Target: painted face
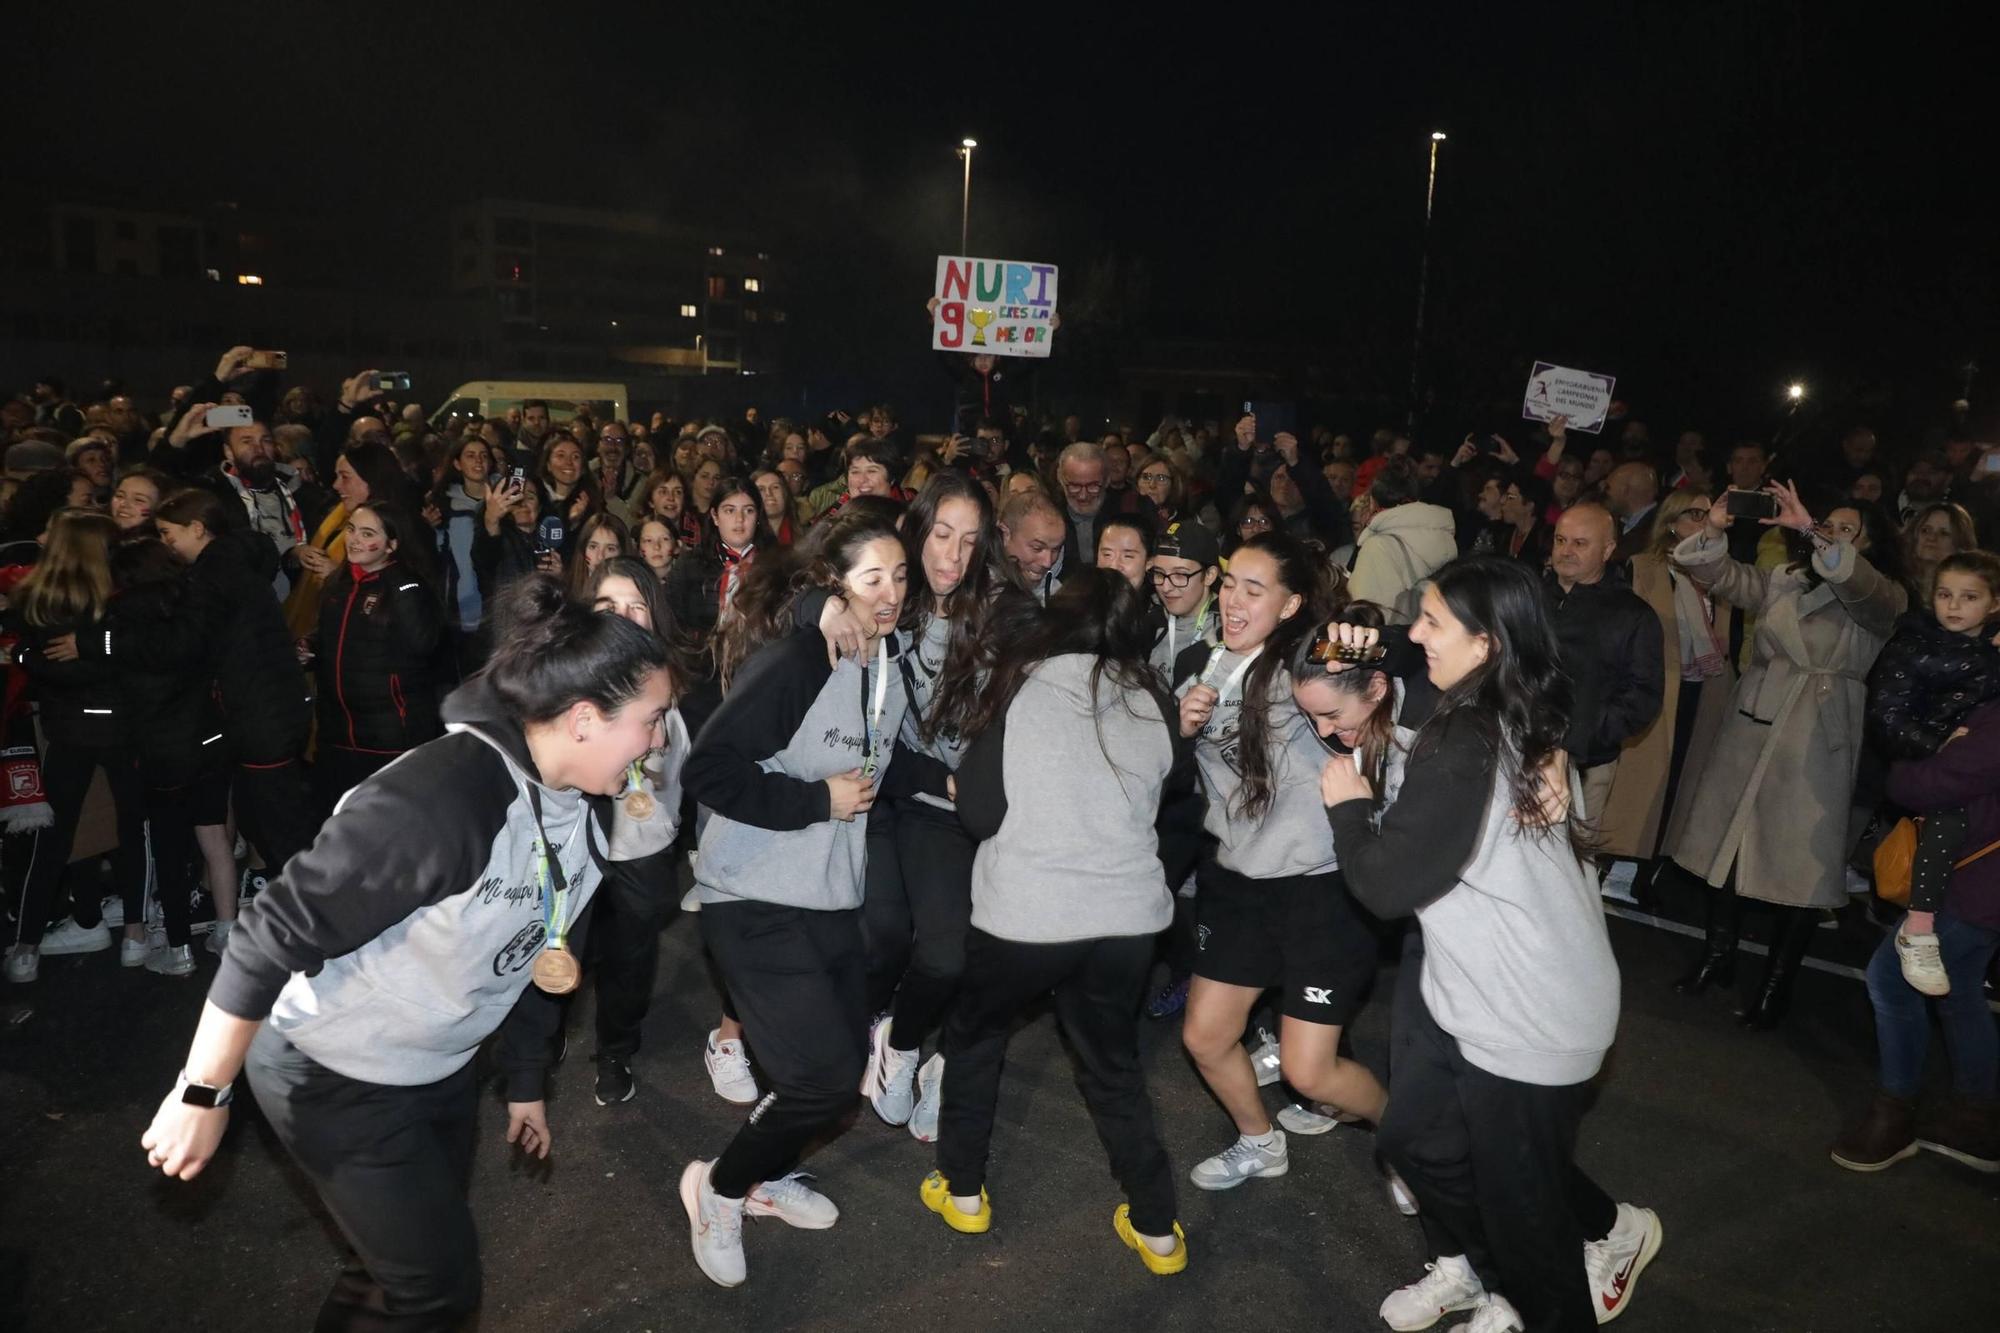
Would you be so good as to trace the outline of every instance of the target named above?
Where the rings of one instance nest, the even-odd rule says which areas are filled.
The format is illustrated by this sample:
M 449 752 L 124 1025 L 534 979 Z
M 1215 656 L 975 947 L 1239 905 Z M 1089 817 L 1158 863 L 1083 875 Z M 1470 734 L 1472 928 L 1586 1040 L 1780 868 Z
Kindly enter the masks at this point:
M 852 611 L 872 627 L 874 638 L 892 632 L 899 616 L 907 590 L 907 560 L 901 543 L 885 536 L 868 541 L 858 552 L 843 578 L 844 592 Z
M 373 509 L 364 506 L 352 512 L 344 528 L 346 557 L 348 561 L 365 572 L 375 572 L 390 562 L 397 544 L 387 537 L 380 518 Z
M 1350 749 L 1358 744 L 1366 726 L 1388 696 L 1387 679 L 1377 672 L 1369 672 L 1367 685 L 1358 692 L 1336 686 L 1330 677 L 1321 676 L 1293 685 L 1294 701 L 1322 739 L 1331 739 Z
M 1062 552 L 1064 539 L 1064 526 L 1060 518 L 1042 509 L 1037 509 L 1022 517 L 1012 528 L 1002 527 L 1003 552 L 1016 566 L 1025 580 L 1031 584 L 1037 583 L 1047 575 Z
M 1440 689 L 1449 689 L 1485 663 L 1490 652 L 1490 641 L 1486 635 L 1472 632 L 1457 619 L 1433 586 L 1427 586 L 1423 592 L 1419 617 L 1410 630 L 1410 640 L 1422 647 L 1427 661 L 1429 680 Z
M 1096 558 L 1098 568 L 1114 570 L 1122 574 L 1136 589 L 1145 587 L 1147 554 L 1140 534 L 1129 526 L 1119 525 L 1107 528 L 1100 536 Z
M 941 502 L 924 541 L 921 555 L 923 572 L 927 586 L 939 598 L 949 596 L 961 582 L 972 561 L 979 537 L 979 511 L 973 501 L 955 497 Z
M 340 496 L 343 504 L 350 512 L 370 499 L 369 487 L 354 469 L 349 459 L 344 454 L 337 459 L 331 488 Z
M 1940 625 L 1954 633 L 1978 635 L 1996 614 L 2000 614 L 2000 595 L 1977 574 L 1959 570 L 1950 570 L 1938 574 L 1933 595 L 1933 608 Z
M 1208 595 L 1217 575 L 1194 561 L 1176 556 L 1155 556 L 1149 562 L 1149 579 L 1164 608 L 1174 617 L 1184 617 L 1194 614 Z
M 616 533 L 607 525 L 599 525 L 585 544 L 584 555 L 586 572 L 592 571 L 604 560 L 621 554 L 622 546 Z
M 1304 599 L 1284 585 L 1276 560 L 1265 550 L 1241 549 L 1230 559 L 1228 571 L 1222 576 L 1219 601 L 1223 644 L 1234 653 L 1246 653 L 1262 645 L 1283 621 L 1298 613 Z
M 111 498 L 110 513 L 119 528 L 126 531 L 139 526 L 150 518 L 159 501 L 158 489 L 152 481 L 142 476 L 132 476 L 121 480 Z
M 621 575 L 615 575 L 605 579 L 600 583 L 593 605 L 596 611 L 617 615 L 649 630 L 653 628 L 650 606 L 642 591 L 628 578 Z
M 713 517 L 719 537 L 726 545 L 739 550 L 749 546 L 755 537 L 758 514 L 758 502 L 750 496 L 741 492 L 734 492 L 716 507 Z
M 665 524 L 656 519 L 647 521 L 641 528 L 639 542 L 641 557 L 647 566 L 663 576 L 674 556 L 675 542 L 672 532 Z

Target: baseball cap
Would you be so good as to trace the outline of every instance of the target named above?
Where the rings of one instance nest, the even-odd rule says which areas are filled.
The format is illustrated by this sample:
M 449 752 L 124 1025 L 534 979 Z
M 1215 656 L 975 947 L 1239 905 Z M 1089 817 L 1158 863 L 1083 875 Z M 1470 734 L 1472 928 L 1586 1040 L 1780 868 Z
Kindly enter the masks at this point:
M 1197 520 L 1183 519 L 1170 524 L 1158 537 L 1155 549 L 1156 556 L 1186 559 L 1205 567 L 1219 564 L 1220 554 L 1217 536 Z

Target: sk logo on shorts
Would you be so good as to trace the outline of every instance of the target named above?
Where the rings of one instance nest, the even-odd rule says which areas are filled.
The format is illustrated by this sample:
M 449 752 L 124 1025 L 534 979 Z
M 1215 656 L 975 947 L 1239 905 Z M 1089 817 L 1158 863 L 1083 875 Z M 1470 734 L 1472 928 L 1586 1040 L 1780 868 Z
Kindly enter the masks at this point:
M 1302 988 L 1304 998 L 1308 1003 L 1323 1004 L 1330 1004 L 1330 997 L 1328 991 L 1322 988 L 1308 986 Z
M 1210 933 L 1210 928 L 1203 926 L 1197 926 L 1198 946 L 1198 951 L 1205 951 Z

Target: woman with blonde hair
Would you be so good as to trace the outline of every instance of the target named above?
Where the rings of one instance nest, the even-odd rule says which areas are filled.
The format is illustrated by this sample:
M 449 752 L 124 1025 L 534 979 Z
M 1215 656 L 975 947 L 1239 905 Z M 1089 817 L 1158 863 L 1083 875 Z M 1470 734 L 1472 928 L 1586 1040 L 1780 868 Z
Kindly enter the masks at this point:
M 109 553 L 119 529 L 110 516 L 90 510 L 62 509 L 50 518 L 44 555 L 13 593 L 6 617 L 7 631 L 19 637 L 14 659 L 26 674 L 39 706 L 43 734 L 42 781 L 54 820 L 35 833 L 14 942 L 5 965 L 8 981 L 35 981 L 41 955 L 98 952 L 112 945 L 94 884 L 73 894 L 73 914 L 45 933 L 87 792 L 98 768 L 104 769 L 115 805 L 118 840 L 114 874 L 128 927 L 120 962 L 135 967 L 148 961 L 141 915 L 147 875 L 143 798 L 117 676 L 107 661 L 80 659 L 76 640 L 102 634 L 114 592 Z
M 1977 549 L 1979 545 L 1974 519 L 1964 506 L 1947 500 L 1926 505 L 1917 511 L 1903 530 L 1908 581 L 1919 602 L 1927 605 L 1931 599 L 1934 572 L 1939 562 L 1950 555 Z

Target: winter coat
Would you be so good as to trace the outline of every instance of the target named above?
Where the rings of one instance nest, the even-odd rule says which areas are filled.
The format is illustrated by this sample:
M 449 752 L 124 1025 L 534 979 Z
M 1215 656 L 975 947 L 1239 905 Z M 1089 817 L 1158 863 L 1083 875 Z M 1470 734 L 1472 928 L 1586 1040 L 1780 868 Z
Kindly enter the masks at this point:
M 350 565 L 331 578 L 321 603 L 320 627 L 314 643 L 320 745 L 378 753 L 398 753 L 441 735 L 437 690 L 428 664 L 442 629 L 442 611 L 435 594 L 400 563 L 393 562 L 370 574 Z
M 1965 860 L 2000 838 L 2000 704 L 1990 704 L 1975 710 L 1965 722 L 1969 735 L 1943 747 L 1931 758 L 1892 764 L 1888 780 L 1888 795 L 1897 803 L 1918 813 L 1962 808 L 1968 816 L 1968 829 L 1955 860 Z M 2000 851 L 1995 851 L 1954 872 L 1947 889 L 1945 906 L 1953 915 L 1989 930 L 2000 930 Z
M 1544 588 L 1564 672 L 1572 681 L 1571 723 L 1565 746 L 1579 767 L 1589 768 L 1616 761 L 1626 741 L 1644 730 L 1660 714 L 1663 689 L 1661 623 L 1653 609 L 1627 586 L 1622 570 L 1610 565 L 1596 584 L 1576 584 L 1565 594 L 1553 573 L 1544 577 Z
M 7 631 L 19 637 L 14 659 L 30 679 L 32 697 L 37 701 L 43 734 L 51 744 L 99 747 L 116 747 L 128 742 L 128 708 L 117 676 L 101 655 L 88 654 L 86 641 L 104 638 L 105 619 L 72 621 L 42 626 L 30 625 L 17 609 L 6 615 Z M 67 661 L 54 661 L 47 656 L 49 641 L 66 634 L 75 634 L 80 657 Z
M 1652 722 L 1624 743 L 1614 781 L 1602 812 L 1593 812 L 1605 851 L 1612 856 L 1651 859 L 1662 842 L 1661 831 L 1668 813 L 1664 808 L 1681 702 L 1681 671 L 1679 635 L 1668 562 L 1666 556 L 1643 553 L 1632 559 L 1632 590 L 1650 606 L 1662 626 L 1663 693 L 1660 711 Z M 1702 682 L 1694 735 L 1712 737 L 1726 715 L 1736 678 L 1725 657 L 1723 674 Z M 1716 608 L 1716 622 L 1726 634 L 1728 607 L 1723 603 Z M 1691 787 L 1683 780 L 1677 805 L 1685 807 Z
M 490 606 L 515 579 L 537 570 L 537 559 L 533 535 L 518 528 L 511 515 L 503 515 L 498 522 L 498 535 L 489 534 L 482 520 L 475 524 L 470 552 L 483 606 Z
M 1360 535 L 1348 591 L 1353 600 L 1370 602 L 1383 609 L 1390 624 L 1406 625 L 1415 622 L 1420 585 L 1457 555 L 1456 522 L 1450 510 L 1419 501 L 1388 508 L 1376 514 Z
M 1898 622 L 1895 633 L 1883 649 L 1869 680 L 1868 721 L 1872 737 L 1879 741 L 1890 759 L 1917 760 L 1936 753 L 1941 745 L 1978 705 L 2000 698 L 2000 651 L 1990 643 L 1994 626 L 1989 623 L 1977 638 L 1947 630 L 1927 611 L 1911 611 Z
M 1735 689 L 1731 709 L 1707 754 L 1691 753 L 1683 777 L 1685 820 L 1669 844 L 1675 862 L 1718 888 L 1735 868 L 1737 894 L 1786 906 L 1835 907 L 1845 902 L 1844 868 L 1852 797 L 1865 729 L 1866 675 L 1907 603 L 1907 591 L 1843 542 L 1813 557 L 1813 567 L 1823 581 L 1813 586 L 1799 570 L 1762 570 L 1728 558 L 1725 540 L 1709 529 L 1679 544 L 1672 559 L 1731 603 L 1757 615 L 1751 662 Z
M 224 764 L 229 751 L 205 654 L 196 649 L 177 660 L 164 654 L 125 654 L 115 666 L 133 722 L 129 735 L 144 781 L 156 788 L 180 787 Z M 136 585 L 117 594 L 110 607 L 111 633 L 146 640 L 160 640 L 160 629 L 188 611 L 185 577 L 171 581 Z

